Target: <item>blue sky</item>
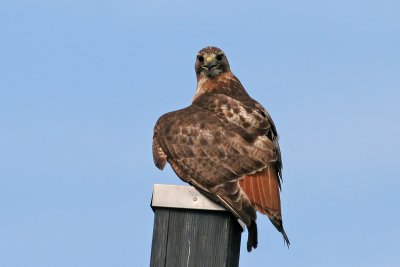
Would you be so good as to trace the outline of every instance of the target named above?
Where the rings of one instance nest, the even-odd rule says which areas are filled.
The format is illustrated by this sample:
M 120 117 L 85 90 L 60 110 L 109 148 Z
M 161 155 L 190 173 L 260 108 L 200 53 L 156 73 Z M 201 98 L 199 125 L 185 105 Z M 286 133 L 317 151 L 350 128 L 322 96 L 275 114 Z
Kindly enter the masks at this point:
M 169 167 L 162 173 L 153 165 L 151 151 L 152 130 L 157 118 L 166 112 L 190 105 L 196 83 L 193 67 L 196 52 L 206 45 L 216 45 L 226 52 L 233 70 L 253 97 L 268 109 L 278 129 L 284 164 L 282 200 L 284 221 L 292 245 L 288 251 L 280 236 L 266 219 L 259 218 L 259 248 L 250 254 L 242 247 L 241 266 L 399 266 L 398 240 L 400 236 L 399 156 L 400 144 L 400 5 L 398 1 L 253 1 L 245 4 L 241 1 L 86 1 L 16 1 L 0 2 L 0 266 L 24 267 L 67 266 L 148 266 L 152 235 L 153 213 L 149 206 L 153 183 L 182 184 Z

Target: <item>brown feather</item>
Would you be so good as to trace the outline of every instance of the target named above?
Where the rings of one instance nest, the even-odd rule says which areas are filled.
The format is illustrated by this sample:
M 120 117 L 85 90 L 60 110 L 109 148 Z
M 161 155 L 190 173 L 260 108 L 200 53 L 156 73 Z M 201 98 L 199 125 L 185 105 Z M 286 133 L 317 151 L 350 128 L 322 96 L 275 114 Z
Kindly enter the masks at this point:
M 273 224 L 279 232 L 281 232 L 287 245 L 291 244 L 290 243 L 282 225 L 281 209 L 280 200 L 280 184 L 278 175 L 273 166 L 269 165 L 266 168 L 252 175 L 247 175 L 244 179 L 240 180 L 240 185 L 252 203 L 260 213 L 267 215 Z
M 255 205 L 260 213 L 265 214 L 271 216 L 280 216 L 281 213 L 279 189 L 279 182 L 278 177 L 274 173 L 269 171 L 270 167 L 268 167 L 252 175 L 248 175 L 240 181 L 240 185 L 243 189 L 249 198 L 253 205 Z

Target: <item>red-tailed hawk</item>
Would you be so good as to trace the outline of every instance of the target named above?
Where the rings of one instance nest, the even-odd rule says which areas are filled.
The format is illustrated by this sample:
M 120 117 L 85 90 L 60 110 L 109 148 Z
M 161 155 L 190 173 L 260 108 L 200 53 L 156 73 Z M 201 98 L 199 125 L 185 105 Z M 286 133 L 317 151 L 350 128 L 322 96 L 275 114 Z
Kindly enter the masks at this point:
M 168 113 L 159 118 L 155 126 L 153 140 L 153 154 L 155 165 L 162 170 L 167 161 L 179 177 L 184 181 L 194 186 L 215 202 L 222 204 L 247 226 L 248 232 L 247 251 L 257 247 L 256 210 L 262 214 L 267 215 L 271 222 L 282 235 L 288 246 L 289 240 L 284 230 L 282 222 L 280 198 L 280 184 L 282 164 L 277 132 L 274 124 L 270 116 L 263 106 L 250 97 L 236 76 L 232 73 L 226 56 L 223 51 L 215 47 L 206 47 L 197 54 L 195 68 L 197 79 L 197 88 L 191 105 L 183 109 Z

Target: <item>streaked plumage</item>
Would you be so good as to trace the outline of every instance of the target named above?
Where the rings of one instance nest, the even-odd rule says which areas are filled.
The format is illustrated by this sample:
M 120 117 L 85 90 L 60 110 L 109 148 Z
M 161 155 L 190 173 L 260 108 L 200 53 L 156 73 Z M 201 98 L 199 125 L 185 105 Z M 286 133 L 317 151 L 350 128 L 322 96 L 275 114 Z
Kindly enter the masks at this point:
M 268 217 L 279 232 L 281 232 L 287 245 L 289 241 L 282 224 L 280 197 L 280 182 L 282 165 L 277 133 L 274 123 L 265 109 L 256 101 L 249 96 L 240 82 L 230 70 L 229 63 L 223 51 L 215 47 L 207 47 L 199 51 L 196 60 L 195 67 L 197 79 L 197 88 L 191 105 L 183 109 L 168 113 L 159 118 L 155 126 L 153 140 L 153 150 L 154 162 L 158 168 L 163 169 L 167 161 L 171 166 L 176 174 L 184 181 L 196 187 L 212 200 L 220 203 L 228 209 L 248 227 L 249 233 L 247 248 L 249 252 L 257 246 L 256 210 Z

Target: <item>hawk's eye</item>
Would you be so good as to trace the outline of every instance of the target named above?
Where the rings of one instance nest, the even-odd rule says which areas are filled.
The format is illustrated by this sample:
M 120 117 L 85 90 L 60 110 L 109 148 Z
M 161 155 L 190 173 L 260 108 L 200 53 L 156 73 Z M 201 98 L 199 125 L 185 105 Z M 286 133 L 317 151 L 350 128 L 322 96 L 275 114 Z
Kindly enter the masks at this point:
M 199 62 L 202 63 L 204 62 L 204 57 L 201 55 L 199 55 L 198 58 Z
M 216 56 L 216 59 L 219 61 L 221 61 L 223 57 L 223 56 L 224 55 L 220 54 Z

